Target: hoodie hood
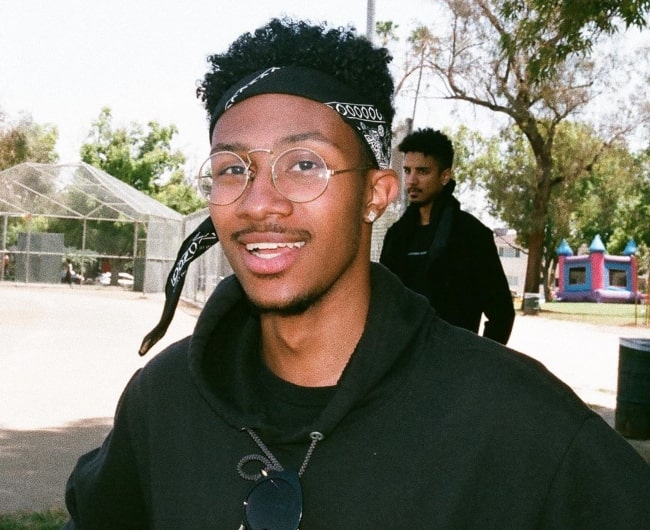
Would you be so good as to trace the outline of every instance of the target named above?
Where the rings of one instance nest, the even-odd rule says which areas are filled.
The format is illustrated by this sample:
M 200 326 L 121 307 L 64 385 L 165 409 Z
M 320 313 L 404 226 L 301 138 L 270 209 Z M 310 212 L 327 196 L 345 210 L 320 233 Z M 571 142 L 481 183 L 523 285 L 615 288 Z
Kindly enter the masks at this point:
M 405 289 L 399 280 L 380 264 L 372 263 L 371 268 L 371 298 L 368 316 L 363 334 L 334 390 L 333 396 L 313 423 L 289 431 L 279 429 L 268 423 L 264 414 L 265 406 L 251 381 L 255 381 L 254 371 L 259 364 L 260 325 L 258 316 L 250 305 L 236 277 L 232 276 L 222 281 L 208 301 L 198 320 L 189 348 L 189 360 L 192 379 L 201 395 L 218 416 L 237 429 L 252 428 L 269 443 L 289 443 L 304 439 L 314 430 L 326 435 L 355 407 L 372 404 L 401 383 L 405 374 L 405 368 L 417 359 L 408 357 L 420 355 L 423 349 L 417 347 L 418 342 L 424 340 L 423 327 L 431 324 L 433 312 L 426 299 Z

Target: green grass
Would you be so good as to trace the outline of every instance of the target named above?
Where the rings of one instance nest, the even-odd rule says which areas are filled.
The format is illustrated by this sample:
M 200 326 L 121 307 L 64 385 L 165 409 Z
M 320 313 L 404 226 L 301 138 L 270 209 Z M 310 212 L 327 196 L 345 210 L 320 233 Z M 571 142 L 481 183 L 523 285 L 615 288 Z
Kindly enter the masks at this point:
M 63 525 L 68 519 L 67 514 L 61 510 L 49 510 L 44 512 L 24 513 L 20 513 L 0 515 L 0 530 L 60 530 Z
M 603 303 L 548 302 L 540 305 L 540 311 L 539 315 L 548 318 L 607 326 L 649 326 L 650 322 L 647 318 L 646 313 L 648 306 L 631 304 Z

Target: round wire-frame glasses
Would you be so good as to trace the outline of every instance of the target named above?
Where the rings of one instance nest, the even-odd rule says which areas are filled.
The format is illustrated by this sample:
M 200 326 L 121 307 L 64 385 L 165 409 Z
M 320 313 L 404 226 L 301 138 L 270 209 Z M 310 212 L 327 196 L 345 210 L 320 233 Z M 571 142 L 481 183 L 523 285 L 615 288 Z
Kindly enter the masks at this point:
M 332 176 L 348 172 L 367 170 L 372 166 L 364 166 L 337 170 L 329 169 L 323 158 L 319 154 L 308 148 L 294 147 L 281 152 L 271 163 L 272 181 L 276 190 L 287 199 L 293 202 L 301 203 L 313 201 L 324 193 Z M 250 157 L 252 153 L 264 152 L 272 156 L 272 150 L 259 148 L 250 150 L 245 153 L 246 161 L 237 153 L 230 151 L 220 151 L 212 154 L 199 168 L 198 185 L 203 196 L 211 203 L 217 205 L 227 205 L 236 201 L 244 192 L 250 181 L 254 180 L 256 173 L 251 167 L 253 163 Z

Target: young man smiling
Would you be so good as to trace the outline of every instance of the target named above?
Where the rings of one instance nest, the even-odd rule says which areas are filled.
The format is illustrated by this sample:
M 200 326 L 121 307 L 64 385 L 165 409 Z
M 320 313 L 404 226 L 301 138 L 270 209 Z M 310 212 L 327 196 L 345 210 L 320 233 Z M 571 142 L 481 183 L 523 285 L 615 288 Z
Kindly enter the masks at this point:
M 442 528 L 643 528 L 650 517 L 650 470 L 637 453 L 567 388 L 533 360 L 437 319 L 425 299 L 404 288 L 394 275 L 369 259 L 372 224 L 397 194 L 397 177 L 389 167 L 392 86 L 386 53 L 350 31 L 275 19 L 255 33 L 241 36 L 224 55 L 214 55 L 200 92 L 210 117 L 211 154 L 200 172 L 200 185 L 210 203 L 210 216 L 187 241 L 170 276 L 167 305 L 160 325 L 143 341 L 142 354 L 165 332 L 188 262 L 218 238 L 236 274 L 221 282 L 201 313 L 193 335 L 163 351 L 131 379 L 119 403 L 113 429 L 101 448 L 81 457 L 67 484 L 66 500 L 72 519 L 68 528 L 110 528 L 294 530 Z
M 238 153 L 248 153 L 251 174 L 244 194 L 228 205 L 210 204 L 210 213 L 225 254 L 249 299 L 261 314 L 263 360 L 271 371 L 286 381 L 303 386 L 336 385 L 363 331 L 370 294 L 370 263 L 368 257 L 372 224 L 367 221 L 368 215 L 380 215 L 397 193 L 397 178 L 391 170 L 373 168 L 354 131 L 328 106 L 302 97 L 270 93 L 249 98 L 234 106 L 217 121 L 213 134 L 213 151 L 221 151 L 224 145 L 237 147 Z M 306 150 L 299 163 L 315 163 L 307 159 L 308 149 L 318 154 L 331 170 L 353 169 L 330 177 L 321 195 L 307 202 L 291 202 L 274 185 L 271 166 L 274 156 L 279 162 L 292 149 Z M 310 169 L 290 167 L 287 171 L 308 173 Z M 240 124 L 250 124 L 244 130 Z

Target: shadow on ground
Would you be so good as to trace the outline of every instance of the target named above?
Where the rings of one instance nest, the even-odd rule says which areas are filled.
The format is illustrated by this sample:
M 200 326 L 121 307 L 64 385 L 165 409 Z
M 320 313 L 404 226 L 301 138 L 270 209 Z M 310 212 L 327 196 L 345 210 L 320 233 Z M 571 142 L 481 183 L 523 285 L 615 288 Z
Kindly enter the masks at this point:
M 65 484 L 69 474 L 80 455 L 99 446 L 110 430 L 113 418 L 98 418 L 81 420 L 59 428 L 43 430 L 8 430 L 0 429 L 0 513 L 46 510 L 52 508 L 63 508 Z

